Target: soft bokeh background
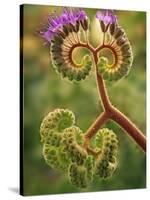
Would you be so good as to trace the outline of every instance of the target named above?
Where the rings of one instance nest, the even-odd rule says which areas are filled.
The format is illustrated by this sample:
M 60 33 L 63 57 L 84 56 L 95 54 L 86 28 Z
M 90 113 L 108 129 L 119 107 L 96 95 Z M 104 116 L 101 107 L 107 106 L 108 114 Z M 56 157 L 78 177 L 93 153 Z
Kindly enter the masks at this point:
M 78 83 L 73 83 L 61 78 L 52 68 L 51 61 L 49 54 L 49 46 L 44 46 L 43 41 L 36 33 L 40 26 L 40 23 L 46 22 L 47 15 L 55 8 L 59 13 L 62 7 L 55 7 L 35 5 L 24 5 L 24 21 L 23 28 L 24 32 L 23 39 L 23 52 L 24 56 L 23 61 L 24 85 L 24 195 L 32 195 L 79 192 L 94 191 L 125 189 L 142 188 L 146 187 L 146 160 L 145 155 L 137 145 L 113 122 L 108 122 L 106 126 L 113 129 L 119 138 L 119 166 L 114 175 L 111 179 L 104 181 L 95 177 L 93 182 L 87 189 L 81 190 L 76 188 L 69 183 L 67 176 L 49 168 L 46 164 L 42 156 L 42 146 L 40 142 L 39 128 L 42 120 L 45 115 L 56 108 L 67 108 L 73 111 L 76 116 L 76 124 L 85 132 L 102 110 L 97 92 L 94 69 L 86 80 Z M 108 91 L 112 102 L 136 124 L 145 134 L 146 128 L 146 41 L 146 13 L 142 12 L 116 11 L 119 20 L 119 24 L 124 28 L 131 42 L 133 48 L 134 60 L 129 76 L 122 80 L 112 86 L 108 85 Z M 90 39 L 94 46 L 97 45 L 99 38 L 97 23 L 93 20 L 96 10 L 92 9 L 86 9 L 91 21 L 91 30 Z

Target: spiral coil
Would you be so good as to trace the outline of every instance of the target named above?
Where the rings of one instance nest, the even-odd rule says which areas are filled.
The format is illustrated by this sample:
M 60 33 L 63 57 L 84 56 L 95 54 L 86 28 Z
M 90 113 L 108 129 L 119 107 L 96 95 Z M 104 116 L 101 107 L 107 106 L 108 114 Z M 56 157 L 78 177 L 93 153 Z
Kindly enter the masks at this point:
M 46 162 L 50 167 L 58 170 L 62 170 L 68 173 L 69 179 L 72 184 L 77 187 L 84 188 L 88 186 L 93 179 L 94 174 L 98 175 L 101 178 L 109 178 L 114 172 L 117 166 L 117 161 L 118 141 L 116 135 L 110 130 L 106 128 L 100 129 L 94 138 L 94 144 L 93 148 L 100 152 L 96 156 L 90 155 L 84 148 L 84 135 L 82 131 L 79 127 L 75 126 L 75 117 L 73 113 L 69 110 L 60 109 L 56 109 L 48 114 L 43 120 L 40 130 L 41 140 L 43 144 L 43 156 Z
M 106 49 L 105 48 L 110 50 L 113 56 L 113 63 L 111 64 L 109 64 L 108 58 L 101 56 L 103 57 L 99 57 L 98 62 L 98 73 L 102 75 L 105 80 L 112 81 L 116 81 L 124 77 L 125 76 L 127 76 L 130 70 L 132 65 L 133 59 L 132 51 L 130 43 L 126 35 L 124 30 L 119 26 L 118 25 L 113 23 L 114 24 L 111 24 L 108 30 L 104 33 L 107 37 L 107 40 L 104 41 L 104 44 L 102 49 Z
M 79 40 L 80 24 L 85 32 L 86 28 L 87 30 L 87 22 L 85 21 L 84 25 L 82 22 L 78 22 L 73 26 L 72 24 L 66 25 L 64 26 L 62 31 L 58 33 L 57 34 L 53 39 L 51 43 L 51 47 L 50 51 L 54 69 L 59 73 L 61 73 L 63 77 L 67 77 L 70 81 L 74 80 L 79 81 L 85 79 L 87 75 L 88 76 L 91 69 L 92 63 L 92 61 L 89 55 L 85 55 L 82 60 L 80 64 L 78 64 L 73 61 L 72 54 L 74 48 L 81 42 Z

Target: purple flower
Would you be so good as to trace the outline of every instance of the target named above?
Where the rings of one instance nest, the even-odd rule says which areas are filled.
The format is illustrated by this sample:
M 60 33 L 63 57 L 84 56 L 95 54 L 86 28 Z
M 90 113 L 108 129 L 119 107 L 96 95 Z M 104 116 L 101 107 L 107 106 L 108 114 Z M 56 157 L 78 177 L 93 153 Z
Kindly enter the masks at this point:
M 48 22 L 47 29 L 44 31 L 40 31 L 41 36 L 48 42 L 50 43 L 53 38 L 53 37 L 59 30 L 61 31 L 64 25 L 70 24 L 75 25 L 77 21 L 82 21 L 87 19 L 87 16 L 84 10 L 80 9 L 72 8 L 64 8 L 62 13 L 59 17 L 55 12 L 48 16 Z
M 114 15 L 112 10 L 101 10 L 103 11 L 98 11 L 96 14 L 96 18 L 99 19 L 99 20 L 105 22 L 103 23 L 107 25 L 108 24 L 116 23 L 117 22 L 117 18 L 116 15 Z

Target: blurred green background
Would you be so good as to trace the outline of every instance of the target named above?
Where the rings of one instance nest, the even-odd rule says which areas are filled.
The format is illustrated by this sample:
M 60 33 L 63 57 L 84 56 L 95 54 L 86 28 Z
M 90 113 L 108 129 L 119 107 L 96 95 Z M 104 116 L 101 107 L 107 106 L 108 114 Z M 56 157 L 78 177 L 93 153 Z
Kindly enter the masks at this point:
M 23 61 L 24 85 L 24 195 L 32 195 L 79 192 L 113 190 L 138 188 L 142 188 L 146 187 L 146 160 L 145 155 L 139 147 L 113 122 L 109 122 L 105 125 L 109 128 L 112 128 L 119 138 L 119 165 L 113 177 L 109 180 L 104 181 L 95 177 L 93 182 L 87 189 L 81 190 L 76 188 L 69 183 L 67 176 L 49 168 L 42 156 L 42 146 L 40 142 L 39 128 L 42 120 L 45 115 L 56 108 L 67 108 L 73 111 L 76 116 L 76 124 L 85 132 L 91 124 L 100 113 L 102 109 L 97 91 L 95 78 L 94 69 L 86 80 L 78 83 L 73 83 L 61 78 L 53 69 L 51 65 L 51 61 L 49 51 L 49 46 L 43 46 L 44 41 L 40 38 L 36 32 L 40 27 L 40 23 L 46 22 L 47 15 L 54 9 L 60 11 L 62 7 L 56 7 L 36 5 L 24 5 L 24 20 L 23 29 L 24 33 L 23 38 L 23 52 L 24 56 Z M 116 83 L 112 86 L 108 85 L 108 92 L 113 103 L 124 113 L 145 133 L 146 129 L 146 12 L 116 11 L 119 20 L 119 24 L 124 28 L 131 42 L 133 48 L 134 60 L 133 65 L 128 77 Z M 85 9 L 90 17 L 91 25 L 90 41 L 95 47 L 98 43 L 99 37 L 97 33 L 98 25 L 94 19 L 96 9 Z

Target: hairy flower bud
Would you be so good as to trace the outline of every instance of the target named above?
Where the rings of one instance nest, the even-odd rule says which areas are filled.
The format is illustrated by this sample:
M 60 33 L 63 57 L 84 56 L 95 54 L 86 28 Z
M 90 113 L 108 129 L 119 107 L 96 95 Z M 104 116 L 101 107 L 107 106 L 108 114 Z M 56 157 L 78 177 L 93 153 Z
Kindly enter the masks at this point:
M 43 120 L 41 124 L 40 130 L 41 140 L 42 141 L 44 141 L 49 134 L 49 133 L 53 131 L 54 132 L 61 132 L 66 128 L 72 126 L 75 122 L 75 117 L 73 113 L 67 109 L 66 110 L 62 109 L 55 109 L 54 111 L 49 113 Z
M 100 177 L 105 179 L 111 177 L 115 170 L 117 166 L 117 158 L 116 160 L 118 149 L 118 141 L 116 136 L 113 131 L 106 128 L 102 129 L 100 129 L 96 136 L 95 140 L 96 144 L 97 147 L 100 148 L 101 152 L 97 158 L 96 161 L 96 174 Z
M 86 188 L 92 180 L 93 178 L 93 162 L 90 156 L 85 160 L 85 163 L 81 165 L 75 164 L 77 163 L 72 163 L 69 168 L 69 174 L 70 182 L 77 187 L 82 188 Z
M 72 162 L 76 162 L 78 165 L 83 164 L 85 159 L 86 159 L 87 154 L 85 150 L 83 149 L 81 145 L 79 145 L 76 139 L 77 135 L 81 134 L 81 130 L 77 127 L 73 126 L 75 127 L 71 127 L 64 130 L 63 138 L 62 143 L 66 149 L 68 153 L 68 155 L 70 158 Z
M 113 45 L 109 44 L 107 44 L 107 48 L 110 49 L 113 55 L 114 59 L 113 58 L 113 63 L 111 64 L 108 63 L 108 59 L 105 57 L 99 57 L 97 65 L 98 67 L 98 73 L 102 75 L 105 80 L 111 81 L 115 81 L 120 79 L 126 76 L 129 72 L 130 71 L 133 59 L 131 46 L 128 40 L 124 34 L 124 33 L 123 29 L 119 28 L 119 31 L 117 28 L 117 31 L 114 36 L 114 41 Z

